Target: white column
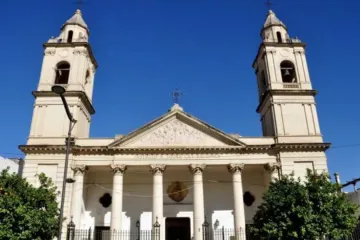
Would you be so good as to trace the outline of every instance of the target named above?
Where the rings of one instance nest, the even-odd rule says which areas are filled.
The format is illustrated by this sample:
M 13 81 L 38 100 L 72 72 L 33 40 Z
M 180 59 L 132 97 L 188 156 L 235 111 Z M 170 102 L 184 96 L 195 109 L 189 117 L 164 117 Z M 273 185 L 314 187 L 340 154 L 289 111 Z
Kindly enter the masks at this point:
M 243 198 L 243 194 L 242 177 L 241 173 L 244 168 L 244 164 L 229 164 L 228 167 L 229 172 L 232 173 L 233 179 L 233 185 L 234 207 L 235 230 L 236 239 L 239 240 L 244 240 L 246 239 L 245 226 L 246 228 L 245 216 L 245 212 Z
M 274 181 L 279 178 L 280 163 L 274 162 L 270 163 L 268 163 L 264 165 L 265 170 L 268 172 L 269 178 L 269 185 L 270 183 L 270 182 Z
M 122 229 L 123 197 L 123 175 L 127 169 L 126 165 L 112 165 L 114 164 L 110 165 L 111 170 L 113 173 L 113 184 L 112 199 L 111 220 L 110 229 L 112 232 L 115 231 L 119 231 Z
M 163 173 L 166 169 L 166 165 L 156 164 L 154 165 L 150 165 L 150 170 L 153 174 L 153 206 L 152 219 L 152 223 L 153 225 L 157 222 L 161 225 L 160 228 L 165 228 L 165 226 L 163 226 Z
M 81 228 L 81 212 L 83 201 L 83 192 L 84 174 L 87 170 L 87 167 L 84 165 L 72 165 L 71 168 L 74 172 L 74 178 L 75 182 L 73 184 L 72 194 L 71 209 L 71 214 L 72 220 L 75 225 L 76 228 Z
M 194 188 L 193 195 L 194 193 L 193 206 L 193 219 L 194 229 L 193 227 L 194 235 L 194 240 L 202 240 L 203 238 L 203 229 L 202 225 L 203 225 L 205 220 L 204 217 L 204 204 L 203 183 L 203 178 L 202 173 L 205 168 L 206 164 L 190 164 L 189 169 L 194 176 L 193 183 Z

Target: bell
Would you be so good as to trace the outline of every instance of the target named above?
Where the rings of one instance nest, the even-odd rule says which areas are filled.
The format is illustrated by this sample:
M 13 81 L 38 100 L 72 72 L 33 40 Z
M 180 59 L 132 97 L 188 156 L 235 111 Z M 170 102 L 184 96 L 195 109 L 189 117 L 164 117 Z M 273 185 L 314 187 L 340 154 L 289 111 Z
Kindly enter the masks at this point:
M 291 75 L 289 69 L 285 69 L 284 77 L 285 76 L 290 76 Z

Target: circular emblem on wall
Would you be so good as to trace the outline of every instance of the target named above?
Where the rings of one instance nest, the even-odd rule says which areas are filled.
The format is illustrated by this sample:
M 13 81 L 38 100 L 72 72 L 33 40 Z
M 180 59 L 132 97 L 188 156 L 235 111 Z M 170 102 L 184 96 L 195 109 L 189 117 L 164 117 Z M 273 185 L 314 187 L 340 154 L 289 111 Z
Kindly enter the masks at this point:
M 283 57 L 288 57 L 289 55 L 289 51 L 287 49 L 283 49 L 280 51 L 280 55 Z
M 180 202 L 184 200 L 186 197 L 188 193 L 187 185 L 184 183 L 179 181 L 175 181 L 170 184 L 167 189 L 167 194 L 169 197 L 171 199 L 176 202 Z
M 64 58 L 68 56 L 69 54 L 70 53 L 66 50 L 64 50 L 60 52 L 60 56 Z
M 103 196 L 99 198 L 99 203 L 105 208 L 109 207 L 111 205 L 112 201 L 112 196 L 108 193 L 104 193 L 104 195 Z
M 246 191 L 243 196 L 243 200 L 246 206 L 250 206 L 254 203 L 255 199 L 254 195 L 251 192 L 247 191 Z

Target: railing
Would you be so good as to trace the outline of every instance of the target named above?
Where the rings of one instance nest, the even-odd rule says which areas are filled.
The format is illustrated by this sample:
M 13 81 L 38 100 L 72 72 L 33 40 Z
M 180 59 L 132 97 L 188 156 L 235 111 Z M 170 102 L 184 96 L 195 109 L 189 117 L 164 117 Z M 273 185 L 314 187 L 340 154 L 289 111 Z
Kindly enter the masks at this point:
M 300 88 L 300 85 L 297 83 L 283 83 L 283 88 L 291 89 L 296 88 Z
M 160 240 L 160 232 L 155 230 L 142 230 L 138 232 L 136 231 L 129 231 L 123 230 L 119 231 L 113 230 L 115 231 L 106 230 L 94 229 L 96 230 L 88 229 L 86 230 L 76 230 L 72 232 L 74 233 L 69 234 L 67 240 Z
M 108 229 L 102 228 L 95 228 L 95 230 L 91 229 L 92 228 L 86 229 L 76 229 L 72 220 L 67 227 L 67 231 L 66 240 L 160 240 L 160 225 L 157 220 L 153 225 L 153 230 L 140 230 L 140 227 L 137 226 L 137 231 L 119 230 L 114 230 L 112 231 Z
M 254 236 L 248 231 L 241 229 L 240 230 L 230 229 L 221 228 L 219 229 L 215 229 L 210 231 L 209 234 L 209 238 L 203 240 L 256 240 L 259 239 Z

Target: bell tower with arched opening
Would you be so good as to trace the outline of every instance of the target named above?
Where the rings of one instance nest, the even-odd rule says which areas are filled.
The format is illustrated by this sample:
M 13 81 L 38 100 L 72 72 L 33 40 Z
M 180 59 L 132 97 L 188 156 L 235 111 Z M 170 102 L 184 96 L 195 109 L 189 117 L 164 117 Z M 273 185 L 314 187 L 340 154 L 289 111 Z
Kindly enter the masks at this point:
M 269 10 L 267 17 L 261 32 L 262 41 L 253 64 L 257 80 L 259 92 L 259 103 L 257 111 L 261 116 L 262 128 L 264 136 L 276 136 L 277 141 L 284 142 L 298 141 L 302 139 L 307 142 L 322 142 L 322 137 L 320 131 L 315 102 L 316 91 L 312 89 L 305 53 L 305 43 L 301 42 L 298 38 L 291 38 L 288 33 L 287 26 L 276 17 L 273 11 Z
M 44 48 L 44 55 L 39 82 L 37 90 L 33 92 L 35 99 L 34 109 L 29 139 L 29 142 L 33 141 L 37 143 L 40 139 L 66 136 L 69 123 L 62 103 L 60 97 L 51 91 L 52 85 L 62 85 L 66 90 L 65 97 L 69 105 L 70 110 L 77 122 L 73 130 L 73 136 L 85 138 L 89 137 L 89 132 L 91 115 L 95 112 L 92 103 L 92 98 L 94 82 L 94 77 L 97 67 L 97 63 L 93 54 L 88 40 L 89 36 L 89 29 L 83 18 L 80 10 L 77 10 L 74 15 L 63 24 L 59 37 L 53 37 L 43 44 Z

